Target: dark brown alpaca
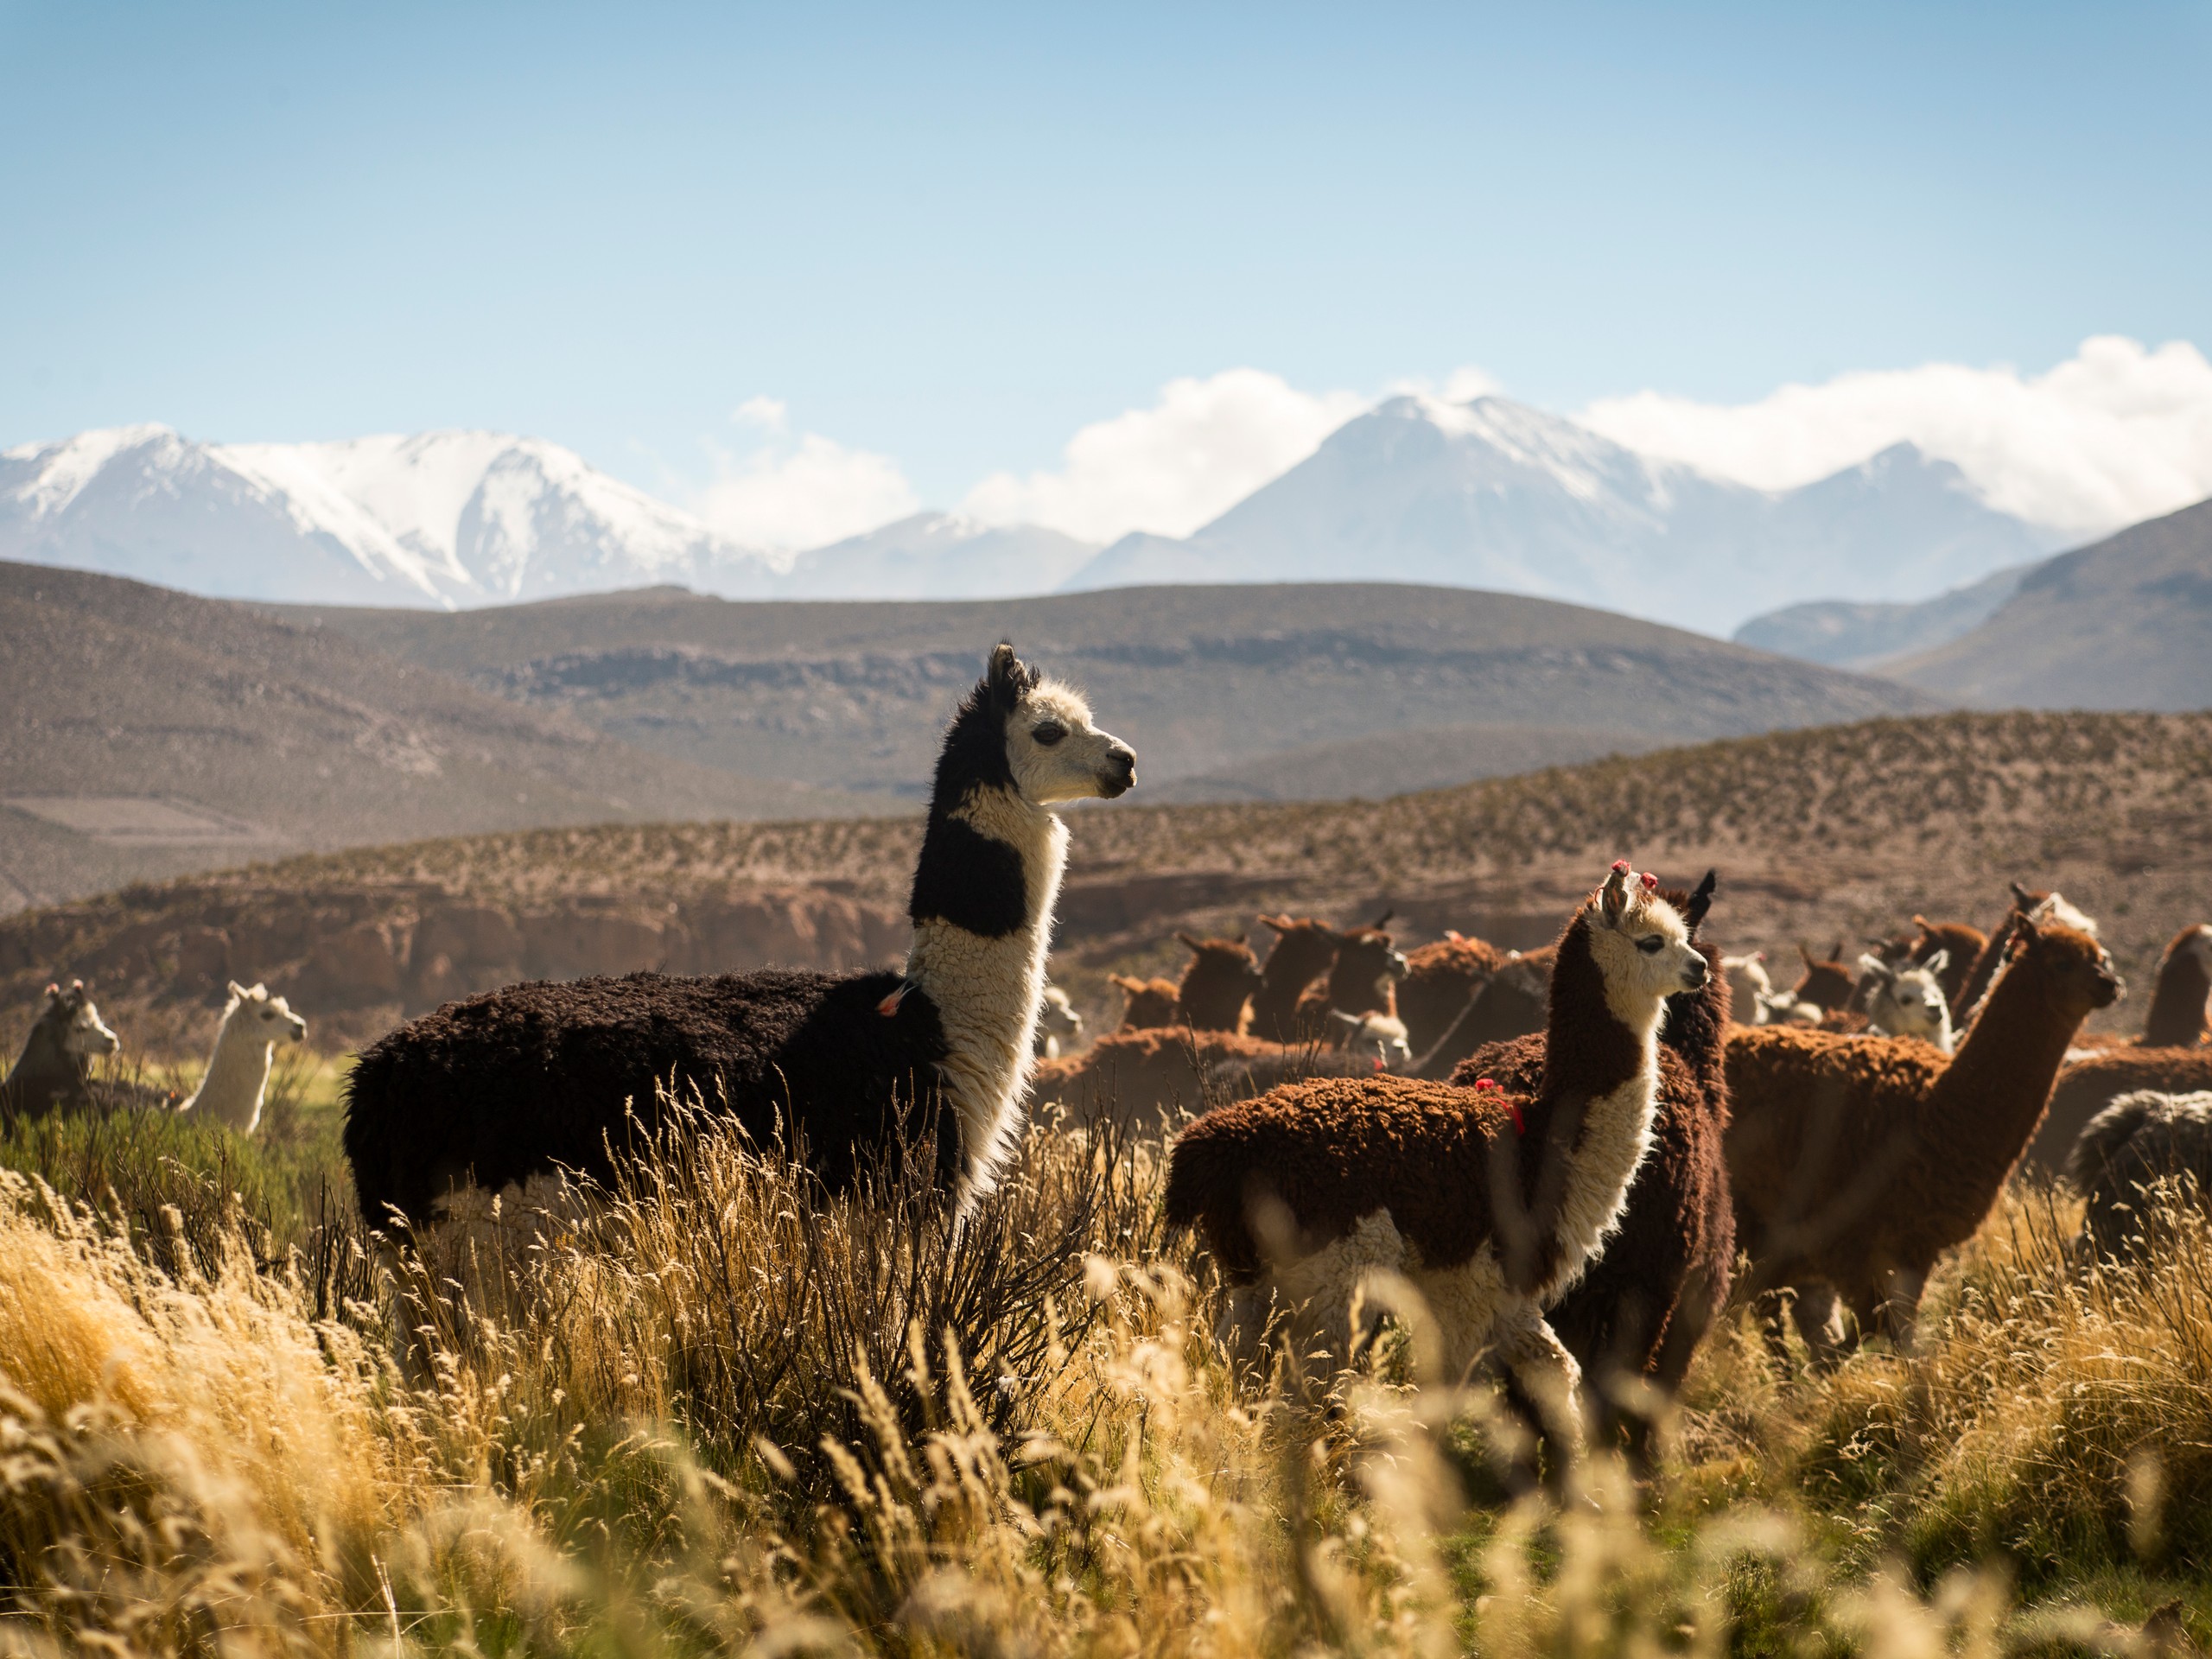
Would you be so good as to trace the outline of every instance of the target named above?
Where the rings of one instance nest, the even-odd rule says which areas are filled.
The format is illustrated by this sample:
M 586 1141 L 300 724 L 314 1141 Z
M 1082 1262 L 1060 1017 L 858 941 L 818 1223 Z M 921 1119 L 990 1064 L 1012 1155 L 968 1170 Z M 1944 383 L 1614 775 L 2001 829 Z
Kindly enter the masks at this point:
M 1669 997 L 1661 1040 L 1658 1108 L 1651 1150 L 1630 1181 L 1619 1227 L 1580 1279 L 1547 1313 L 1552 1327 L 1597 1386 L 1592 1410 L 1606 1440 L 1624 1434 L 1631 1459 L 1649 1467 L 1653 1420 L 1635 1396 L 1639 1378 L 1672 1395 L 1680 1386 L 1694 1351 L 1728 1297 L 1735 1251 L 1735 1229 L 1723 1142 L 1729 1115 L 1724 1052 L 1731 1012 L 1727 976 L 1715 972 L 1701 989 Z M 1461 1065 L 1452 1081 L 1465 1087 L 1490 1076 L 1510 1093 L 1532 1093 L 1541 1082 L 1548 1039 L 1539 1034 L 1482 1047 Z M 1710 963 L 1717 950 L 1701 931 L 1717 877 L 1710 872 L 1694 893 L 1661 890 L 1690 927 L 1689 944 Z
M 1329 1017 L 1332 1012 L 1355 1017 L 1372 1012 L 1392 1012 L 1395 985 L 1407 971 L 1407 962 L 1381 924 L 1389 919 L 1388 913 L 1376 925 L 1338 933 L 1337 951 L 1323 985 L 1308 989 L 1300 999 L 1297 1013 L 1296 1038 L 1298 1041 L 1322 1041 L 1334 1047 L 1342 1040 L 1344 1027 Z
M 1916 965 L 1929 961 L 1940 952 L 1947 953 L 1946 966 L 1936 977 L 1955 1021 L 1964 1014 L 1961 994 L 1987 944 L 1987 938 L 1980 930 L 1962 923 L 1931 923 L 1916 913 L 1913 919 L 1918 932 L 1910 952 L 1910 961 Z
M 1505 952 L 1481 939 L 1465 937 L 1454 931 L 1440 940 L 1406 951 L 1407 970 L 1397 988 L 1397 1014 L 1406 1026 L 1408 1043 L 1416 1055 L 1426 1054 L 1459 1019 L 1507 958 Z
M 1955 1022 L 1963 1030 L 2008 954 L 2020 922 L 2027 918 L 2056 922 L 2095 936 L 2097 927 L 2055 890 L 2032 890 L 2016 880 L 2011 883 L 2012 906 L 1988 937 L 1961 988 L 1954 1013 Z
M 1555 945 L 1525 953 L 1512 952 L 1456 1020 L 1425 1054 L 1418 1050 L 1410 1075 L 1437 1080 L 1447 1080 L 1462 1060 L 1483 1046 L 1543 1031 L 1547 1022 L 1551 977 L 1557 953 Z
M 1800 1327 L 1823 1357 L 1831 1356 L 1826 1320 L 1839 1296 L 1865 1332 L 1879 1327 L 1901 1344 L 1908 1339 L 1926 1277 L 1940 1254 L 1968 1238 L 1984 1219 L 2038 1122 L 2051 1081 L 2081 1021 L 2120 995 L 2120 979 L 2095 939 L 2074 929 L 2020 918 L 2011 960 L 1992 989 L 1981 1016 L 1951 1058 L 1917 1039 L 1840 1036 L 1793 1027 L 1737 1027 L 1727 1040 L 1726 1077 L 1732 1113 L 1726 1143 L 1739 1246 L 1751 1259 L 1744 1288 L 1750 1295 L 1796 1286 Z
M 1843 950 L 1842 941 L 1838 940 L 1830 958 L 1815 957 L 1802 942 L 1797 947 L 1805 971 L 1793 989 L 1798 1003 L 1816 1006 L 1825 1011 L 1840 1011 L 1848 1009 L 1858 989 L 1858 976 L 1854 969 L 1840 959 Z
M 1179 988 L 1176 982 L 1164 978 L 1142 979 L 1117 974 L 1109 974 L 1109 982 L 1123 992 L 1126 999 L 1125 1012 L 1119 1030 L 1125 1031 L 1165 1027 L 1175 1025 Z
M 2058 1076 L 2044 1122 L 2029 1146 L 2023 1163 L 2042 1173 L 2061 1171 L 2085 1126 L 2122 1095 L 2145 1090 L 2184 1094 L 2212 1088 L 2212 1047 L 2203 1046 L 2208 995 L 2212 995 L 2212 926 L 2185 928 L 2171 944 L 2163 959 L 2142 1038 L 2095 1052 L 2067 1065 Z
M 1332 928 L 1315 918 L 1261 915 L 1257 920 L 1278 936 L 1262 969 L 1262 986 L 1252 1002 L 1251 1033 L 1274 1041 L 1288 1042 L 1297 1039 L 1299 1001 L 1307 987 L 1330 969 L 1335 959 L 1340 936 Z
M 1194 954 L 1178 985 L 1174 1021 L 1198 1030 L 1236 1032 L 1246 1028 L 1248 1002 L 1262 988 L 1262 974 L 1257 958 L 1243 938 L 1203 939 L 1179 931 L 1175 938 Z
M 1171 1226 L 1198 1229 L 1234 1288 L 1224 1323 L 1241 1346 L 1256 1339 L 1275 1294 L 1345 1354 L 1351 1301 L 1371 1273 L 1402 1273 L 1422 1292 L 1440 1330 L 1447 1371 L 1460 1372 L 1494 1342 L 1519 1380 L 1550 1404 L 1573 1389 L 1578 1367 L 1543 1320 L 1542 1306 L 1568 1285 L 1617 1219 L 1624 1192 L 1649 1143 L 1658 1073 L 1656 1033 L 1666 995 L 1701 983 L 1707 971 L 1674 908 L 1630 877 L 1624 861 L 1577 912 L 1560 941 L 1541 1084 L 1530 1095 L 1384 1077 L 1296 1084 L 1205 1115 L 1179 1138 L 1170 1160 L 1165 1210 Z

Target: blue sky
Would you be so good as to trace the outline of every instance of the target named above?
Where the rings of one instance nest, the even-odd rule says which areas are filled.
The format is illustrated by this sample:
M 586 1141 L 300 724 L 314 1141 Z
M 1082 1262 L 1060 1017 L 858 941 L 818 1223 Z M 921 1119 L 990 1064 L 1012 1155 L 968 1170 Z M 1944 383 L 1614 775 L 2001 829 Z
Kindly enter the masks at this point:
M 2212 345 L 2212 7 L 165 7 L 0 4 L 0 124 L 17 204 L 0 232 L 0 445 L 149 419 L 207 438 L 275 441 L 471 424 L 547 435 L 634 481 L 682 498 L 773 424 L 731 419 L 751 399 L 783 404 L 781 438 L 890 458 L 916 499 L 950 505 L 989 473 L 1052 467 L 1078 428 L 1155 404 L 1166 382 L 1249 366 L 1319 396 L 1479 367 L 1512 395 L 1562 411 L 1639 391 L 1726 405 L 1847 372 L 1944 362 L 2048 370 L 2094 334 Z

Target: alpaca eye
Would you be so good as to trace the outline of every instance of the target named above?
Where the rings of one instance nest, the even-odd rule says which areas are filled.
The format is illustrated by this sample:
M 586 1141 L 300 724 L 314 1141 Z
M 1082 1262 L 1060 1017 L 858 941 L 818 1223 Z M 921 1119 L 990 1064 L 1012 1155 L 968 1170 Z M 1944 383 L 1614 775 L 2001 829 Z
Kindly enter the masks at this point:
M 1661 948 L 1662 941 L 1658 936 L 1646 936 L 1637 940 L 1637 948 L 1646 955 L 1656 955 Z
M 1041 746 L 1049 747 L 1058 744 L 1066 736 L 1066 728 L 1057 721 L 1045 721 L 1033 729 L 1033 740 Z

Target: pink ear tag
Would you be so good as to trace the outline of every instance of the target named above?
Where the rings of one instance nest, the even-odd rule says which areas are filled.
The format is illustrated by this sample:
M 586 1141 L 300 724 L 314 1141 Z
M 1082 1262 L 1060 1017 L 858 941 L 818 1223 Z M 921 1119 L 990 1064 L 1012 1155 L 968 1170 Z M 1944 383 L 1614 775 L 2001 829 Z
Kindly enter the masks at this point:
M 893 1017 L 911 988 L 911 984 L 902 981 L 897 988 L 879 1002 L 875 1011 L 880 1015 L 887 1018 Z

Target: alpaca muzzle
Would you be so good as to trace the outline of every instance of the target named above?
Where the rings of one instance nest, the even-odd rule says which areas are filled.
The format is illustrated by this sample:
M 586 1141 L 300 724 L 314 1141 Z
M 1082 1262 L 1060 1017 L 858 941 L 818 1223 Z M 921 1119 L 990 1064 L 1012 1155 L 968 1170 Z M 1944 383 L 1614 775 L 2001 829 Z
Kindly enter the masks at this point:
M 1099 794 L 1105 798 L 1114 798 L 1126 792 L 1135 785 L 1136 780 L 1135 752 L 1125 747 L 1119 747 L 1110 752 L 1100 772 L 1098 781 Z

